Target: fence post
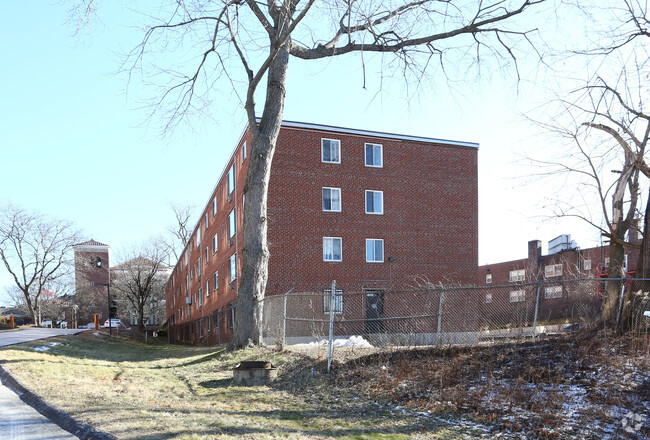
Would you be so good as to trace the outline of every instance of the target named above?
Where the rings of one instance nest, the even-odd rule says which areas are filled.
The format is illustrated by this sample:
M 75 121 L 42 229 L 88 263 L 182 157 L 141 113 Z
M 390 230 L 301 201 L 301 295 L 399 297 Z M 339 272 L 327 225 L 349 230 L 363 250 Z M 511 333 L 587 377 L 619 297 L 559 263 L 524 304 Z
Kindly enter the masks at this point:
M 287 297 L 291 289 L 284 294 L 283 303 L 283 313 L 282 322 L 281 337 L 281 341 L 280 350 L 284 350 L 286 346 L 286 332 L 287 310 Z
M 623 279 L 622 281 L 618 281 L 621 283 L 620 291 L 619 308 L 617 315 L 616 327 L 618 328 L 620 326 L 620 322 L 623 306 L 624 305 L 625 289 L 626 284 Z
M 534 318 L 532 335 L 534 339 L 536 337 L 537 329 L 538 312 L 541 292 L 541 285 L 538 285 L 537 289 L 537 293 L 535 307 Z
M 334 319 L 334 311 L 336 290 L 336 281 L 333 279 L 331 288 L 330 305 L 329 303 L 330 309 L 329 336 L 329 340 L 328 361 L 327 373 L 329 374 L 331 370 L 332 352 L 333 339 Z
M 441 290 L 440 295 L 439 305 L 438 316 L 437 326 L 436 339 L 435 337 L 436 342 L 435 346 L 439 346 L 440 342 L 441 328 L 441 321 L 443 308 L 444 296 L 444 290 Z

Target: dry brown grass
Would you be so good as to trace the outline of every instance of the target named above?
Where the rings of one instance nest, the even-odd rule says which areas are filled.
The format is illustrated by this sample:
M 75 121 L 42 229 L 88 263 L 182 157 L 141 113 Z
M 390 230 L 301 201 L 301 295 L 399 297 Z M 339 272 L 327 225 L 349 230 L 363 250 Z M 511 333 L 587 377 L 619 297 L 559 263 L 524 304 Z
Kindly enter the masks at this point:
M 551 337 L 541 340 L 488 346 L 436 348 L 377 353 L 355 359 L 341 366 L 336 377 L 340 385 L 355 390 L 360 394 L 373 395 L 411 408 L 439 413 L 453 412 L 496 424 L 504 431 L 519 432 L 538 438 L 647 438 L 650 434 L 650 359 L 645 345 L 634 337 L 606 338 L 593 330 L 577 334 Z M 639 430 L 626 432 L 623 421 L 628 414 L 642 414 L 644 422 Z

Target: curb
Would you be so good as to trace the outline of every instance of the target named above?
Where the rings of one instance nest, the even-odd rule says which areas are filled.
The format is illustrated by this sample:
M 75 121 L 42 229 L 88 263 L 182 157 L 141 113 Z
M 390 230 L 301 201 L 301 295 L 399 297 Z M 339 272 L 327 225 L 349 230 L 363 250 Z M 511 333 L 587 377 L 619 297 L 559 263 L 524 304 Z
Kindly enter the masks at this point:
M 0 382 L 19 396 L 21 400 L 33 408 L 58 426 L 83 440 L 118 440 L 117 437 L 96 429 L 92 426 L 77 420 L 61 410 L 45 401 L 42 397 L 26 388 L 21 382 L 8 372 L 0 361 Z

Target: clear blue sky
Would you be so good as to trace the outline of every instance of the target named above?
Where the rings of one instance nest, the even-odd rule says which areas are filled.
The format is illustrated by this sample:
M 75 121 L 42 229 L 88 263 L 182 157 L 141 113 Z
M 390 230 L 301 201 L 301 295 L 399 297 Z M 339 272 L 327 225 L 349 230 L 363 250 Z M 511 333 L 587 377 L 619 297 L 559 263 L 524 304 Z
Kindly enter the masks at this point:
M 132 26 L 144 20 L 112 2 L 100 2 L 99 19 L 92 22 L 92 28 L 75 37 L 65 5 L 13 1 L 4 7 L 5 22 L 0 29 L 2 45 L 0 137 L 0 203 L 8 202 L 55 217 L 71 220 L 84 231 L 84 236 L 110 245 L 115 251 L 164 231 L 174 221 L 168 202 L 191 203 L 201 210 L 245 125 L 244 114 L 236 96 L 227 88 L 210 110 L 213 119 L 196 119 L 192 129 L 184 128 L 165 139 L 160 138 L 160 117 L 148 123 L 141 99 L 153 89 L 141 89 L 140 81 L 133 81 L 127 95 L 127 78 L 117 74 L 123 54 L 140 42 L 142 31 Z M 380 94 L 378 80 L 371 75 L 368 88 L 363 90 L 360 62 L 354 57 L 310 65 L 296 62 L 291 65 L 285 119 L 481 143 L 479 158 L 480 198 L 480 264 L 524 257 L 528 239 L 548 240 L 562 233 L 572 233 L 583 247 L 598 234 L 567 222 L 542 222 L 543 212 L 536 212 L 543 189 L 527 186 L 522 190 L 523 181 L 508 178 L 518 174 L 516 162 L 532 135 L 533 130 L 517 114 L 532 103 L 521 100 L 529 94 L 527 81 L 516 94 L 514 82 L 488 75 L 481 81 L 470 80 L 451 94 L 445 80 L 438 81 L 409 96 L 398 81 L 389 81 Z M 2 266 L 0 270 L 0 290 L 10 282 Z

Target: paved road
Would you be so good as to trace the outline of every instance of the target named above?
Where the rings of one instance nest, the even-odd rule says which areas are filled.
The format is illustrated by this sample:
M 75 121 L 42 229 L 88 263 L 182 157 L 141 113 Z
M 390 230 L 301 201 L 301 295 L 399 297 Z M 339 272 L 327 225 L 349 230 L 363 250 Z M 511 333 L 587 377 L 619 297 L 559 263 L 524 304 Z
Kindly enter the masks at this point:
M 34 340 L 48 338 L 54 336 L 76 334 L 87 330 L 84 329 L 69 329 L 47 328 L 27 328 L 23 329 L 7 331 L 0 331 L 0 346 L 11 345 L 26 342 Z
M 76 436 L 61 428 L 30 406 L 23 402 L 15 392 L 0 384 L 0 439 L 19 440 L 79 440 Z M 85 330 L 52 329 L 44 328 L 30 328 L 11 331 L 0 331 L 0 346 L 4 346 L 61 335 L 76 334 Z

